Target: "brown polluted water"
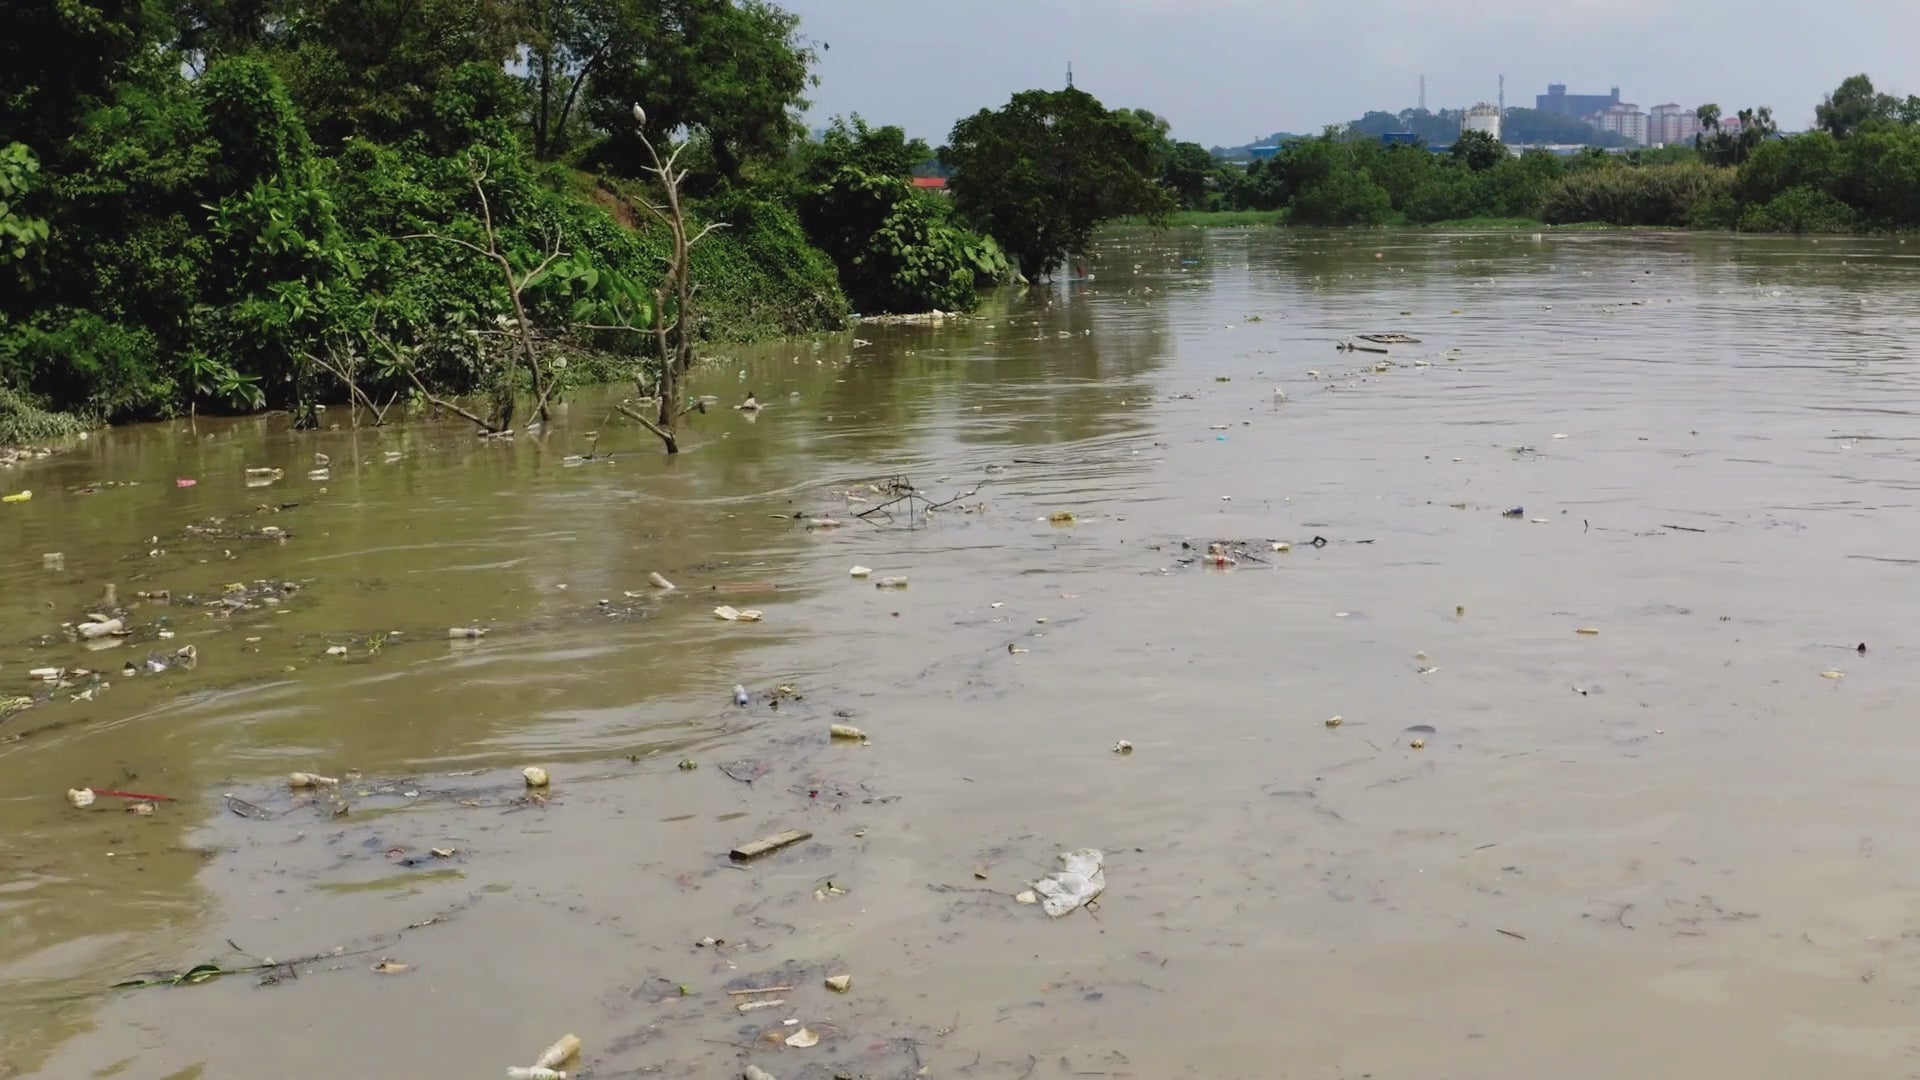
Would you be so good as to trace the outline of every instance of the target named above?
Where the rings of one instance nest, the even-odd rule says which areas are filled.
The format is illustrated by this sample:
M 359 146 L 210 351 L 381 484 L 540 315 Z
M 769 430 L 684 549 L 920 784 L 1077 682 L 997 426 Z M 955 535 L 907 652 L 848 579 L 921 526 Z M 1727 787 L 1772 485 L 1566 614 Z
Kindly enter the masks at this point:
M 1899 240 L 1578 233 L 1476 235 L 1192 230 L 1111 234 L 1093 255 L 1094 278 L 1007 298 L 977 318 L 715 352 L 696 388 L 720 399 L 672 462 L 593 392 L 568 402 L 545 433 L 489 444 L 450 422 L 291 433 L 283 417 L 128 427 L 1 473 L 0 555 L 0 1077 L 500 1076 L 570 1031 L 585 1042 L 571 1073 L 599 1077 L 975 1077 L 1902 1076 L 1919 1050 L 1920 929 L 1912 631 L 1920 526 L 1919 250 Z M 1013 899 L 1081 847 L 1104 853 L 1105 893 L 1058 920 Z M 112 582 L 131 634 L 71 640 Z M 168 795 L 144 815 L 116 795 L 76 809 L 67 790 Z M 747 862 L 730 850 L 790 830 L 810 836 Z M 295 770 L 340 782 L 290 790 Z

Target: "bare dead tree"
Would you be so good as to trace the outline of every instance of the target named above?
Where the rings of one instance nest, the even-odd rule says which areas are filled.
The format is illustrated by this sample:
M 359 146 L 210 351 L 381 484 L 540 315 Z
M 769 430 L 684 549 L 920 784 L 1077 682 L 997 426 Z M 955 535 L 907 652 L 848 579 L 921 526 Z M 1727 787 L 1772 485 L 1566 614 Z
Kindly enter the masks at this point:
M 654 397 L 654 416 L 648 416 L 637 402 L 621 402 L 618 411 L 639 423 L 661 440 L 668 455 L 678 454 L 677 419 L 699 406 L 682 404 L 682 378 L 693 364 L 697 331 L 693 313 L 693 301 L 698 290 L 691 273 L 690 254 L 695 245 L 725 224 L 714 222 L 690 234 L 681 189 L 688 172 L 676 164 L 687 143 L 672 146 L 664 161 L 645 132 L 646 113 L 637 103 L 633 107 L 636 134 L 654 164 L 645 170 L 656 177 L 665 195 L 664 205 L 641 198 L 640 204 L 668 229 L 671 243 L 663 279 L 653 293 L 652 332 L 658 363 L 653 394 L 648 395 L 645 364 L 635 371 L 636 391 L 643 397 Z M 624 329 L 639 332 L 639 327 L 591 326 L 587 329 Z
M 512 304 L 520 349 L 529 371 L 530 383 L 535 400 L 535 417 L 543 422 L 548 418 L 548 403 L 555 381 L 542 363 L 533 325 L 526 311 L 522 292 L 557 260 L 567 254 L 560 249 L 561 235 L 557 229 L 549 235 L 545 257 L 530 272 L 518 275 L 509 259 L 500 249 L 488 199 L 482 186 L 486 176 L 485 168 L 477 163 L 473 166 L 472 182 L 480 207 L 486 242 L 485 248 L 466 240 L 437 233 L 407 234 L 400 239 L 431 239 L 459 246 L 487 258 L 497 266 Z M 511 364 L 502 373 L 495 400 L 493 420 L 480 424 L 490 434 L 510 429 L 514 408 L 515 390 Z M 405 371 L 429 401 L 474 420 L 471 413 L 445 402 L 433 399 L 409 364 Z
M 425 401 L 431 405 L 459 416 L 476 425 L 483 436 L 502 434 L 510 429 L 481 417 L 452 400 L 436 395 L 421 378 L 414 363 L 411 348 L 399 346 L 376 330 L 370 334 L 370 339 L 388 354 L 392 369 L 404 375 Z
M 346 388 L 349 395 L 351 426 L 357 429 L 359 410 L 363 404 L 373 416 L 373 426 L 383 426 L 387 412 L 397 398 L 397 393 L 383 406 L 376 403 L 361 386 L 358 377 L 364 363 L 364 357 L 351 342 L 328 342 L 320 354 L 306 353 L 307 360 L 317 368 L 331 375 Z

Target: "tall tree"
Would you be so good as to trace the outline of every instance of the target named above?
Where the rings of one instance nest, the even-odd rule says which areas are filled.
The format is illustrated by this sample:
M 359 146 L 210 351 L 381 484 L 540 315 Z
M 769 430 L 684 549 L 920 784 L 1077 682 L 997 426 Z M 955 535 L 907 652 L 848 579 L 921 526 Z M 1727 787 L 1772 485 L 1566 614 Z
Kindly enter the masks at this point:
M 1815 108 L 1817 125 L 1837 138 L 1843 138 L 1871 121 L 1894 119 L 1902 104 L 1890 95 L 1877 93 L 1869 77 L 1863 73 L 1847 78 Z
M 110 98 L 112 87 L 157 46 L 164 29 L 164 10 L 151 0 L 37 0 L 8 6 L 0 39 L 0 146 L 19 140 L 45 158 L 79 121 L 81 112 Z
M 799 17 L 763 0 L 604 0 L 621 18 L 601 25 L 591 49 L 606 48 L 606 57 L 587 76 L 588 115 L 603 132 L 624 131 L 632 103 L 644 104 L 648 133 L 658 141 L 684 133 L 702 135 L 717 174 L 736 181 L 751 162 L 780 158 L 803 129 L 800 117 L 808 103 L 803 95 L 817 82 L 811 70 L 816 54 L 799 36 Z M 622 162 L 634 172 L 650 170 L 638 157 Z M 636 154 L 633 140 L 621 138 L 611 145 Z
M 1171 207 L 1171 199 L 1157 181 L 1153 146 L 1137 119 L 1108 110 L 1090 94 L 1071 88 L 1059 91 L 1032 90 L 1017 94 L 999 111 L 983 110 L 956 123 L 940 156 L 954 171 L 952 185 L 956 207 L 1005 246 L 1031 280 L 1048 275 L 1072 252 L 1082 250 L 1100 223 L 1127 215 L 1163 216 Z
M 466 63 L 501 66 L 514 54 L 514 25 L 502 0 L 304 0 L 271 34 L 275 60 L 314 140 L 323 147 L 333 147 L 354 134 L 395 142 L 433 125 L 434 96 L 444 80 Z
M 1475 130 L 1461 132 L 1450 147 L 1450 156 L 1455 162 L 1466 165 L 1471 171 L 1479 172 L 1490 169 L 1509 156 L 1507 149 L 1501 142 L 1488 132 Z
M 1168 155 L 1162 166 L 1160 181 L 1185 209 L 1202 209 L 1206 203 L 1210 182 L 1214 179 L 1217 168 L 1213 155 L 1197 143 L 1185 141 L 1176 141 L 1170 144 Z
M 851 167 L 871 175 L 906 179 L 934 156 L 925 140 L 907 137 L 903 128 L 893 125 L 874 127 L 856 113 L 849 118 L 834 117 L 819 141 L 804 144 L 797 153 L 800 179 L 810 185 L 828 184 L 841 169 Z

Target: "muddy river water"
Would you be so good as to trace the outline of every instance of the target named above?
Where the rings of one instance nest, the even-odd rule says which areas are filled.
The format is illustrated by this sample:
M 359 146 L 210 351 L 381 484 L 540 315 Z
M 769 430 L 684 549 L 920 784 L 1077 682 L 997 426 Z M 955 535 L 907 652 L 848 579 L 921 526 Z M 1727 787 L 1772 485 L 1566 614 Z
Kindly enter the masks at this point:
M 0 555 L 0 1077 L 499 1077 L 569 1031 L 585 1041 L 575 1076 L 807 1078 L 1905 1077 L 1920 1074 L 1920 683 L 1919 248 L 1894 240 L 1791 240 L 1633 234 L 1480 236 L 1180 231 L 1109 236 L 1087 280 L 1004 300 L 975 319 L 722 352 L 699 385 L 729 405 L 752 389 L 768 408 L 690 417 L 689 451 L 671 463 L 593 394 L 570 401 L 545 435 L 489 445 L 454 423 L 292 433 L 282 417 L 129 427 L 2 471 Z M 1071 849 L 1105 853 L 1105 895 L 1057 921 L 1012 899 Z M 93 651 L 69 635 L 111 582 L 133 633 Z M 115 795 L 78 810 L 62 796 L 79 786 L 171 796 L 143 815 Z M 206 963 L 233 975 L 110 991 L 117 981 Z M 747 864 L 728 849 L 791 828 L 812 838 Z M 1380 353 L 1335 351 L 1342 338 L 1390 330 L 1420 339 Z M 898 477 L 945 507 L 875 513 Z M 292 770 L 341 778 L 337 790 L 289 791 Z M 547 797 L 528 798 L 524 765 L 551 772 Z M 830 742 L 830 723 L 859 725 L 870 743 Z M 717 605 L 764 612 L 756 624 L 716 619 Z M 281 467 L 283 480 L 248 488 L 248 467 Z M 766 985 L 784 1005 L 739 1012 Z M 100 672 L 35 682 L 45 666 Z

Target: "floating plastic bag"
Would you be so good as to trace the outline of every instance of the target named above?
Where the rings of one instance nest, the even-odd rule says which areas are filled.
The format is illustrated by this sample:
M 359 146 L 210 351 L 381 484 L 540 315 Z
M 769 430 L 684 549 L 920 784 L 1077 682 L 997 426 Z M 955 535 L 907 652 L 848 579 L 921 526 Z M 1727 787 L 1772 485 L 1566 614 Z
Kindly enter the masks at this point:
M 1104 854 L 1097 849 L 1081 849 L 1073 852 L 1061 853 L 1058 858 L 1062 868 L 1056 873 L 1033 883 L 1033 889 L 1039 895 L 1043 909 L 1049 917 L 1058 918 L 1097 898 L 1105 889 Z

